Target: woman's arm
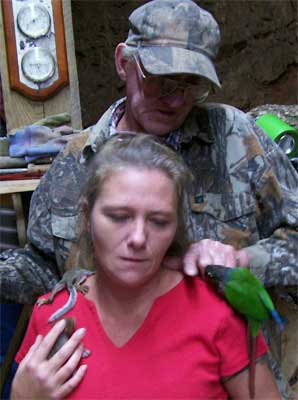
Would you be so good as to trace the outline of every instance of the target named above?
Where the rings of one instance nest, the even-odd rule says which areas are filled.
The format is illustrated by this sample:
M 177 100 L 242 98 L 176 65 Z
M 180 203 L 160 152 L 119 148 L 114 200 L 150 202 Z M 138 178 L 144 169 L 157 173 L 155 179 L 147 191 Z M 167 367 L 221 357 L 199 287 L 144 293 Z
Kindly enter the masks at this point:
M 262 358 L 258 360 L 256 364 L 255 379 L 255 393 L 254 400 L 280 400 L 281 398 L 276 383 L 270 370 L 267 364 L 266 358 L 262 357 Z M 249 370 L 250 369 L 246 368 L 238 373 L 230 377 L 226 380 L 224 384 L 225 388 L 228 393 L 230 398 L 240 400 L 246 400 L 250 399 L 249 390 Z
M 77 330 L 58 352 L 48 359 L 49 354 L 58 337 L 64 331 L 66 321 L 62 320 L 53 327 L 45 337 L 38 335 L 34 343 L 19 365 L 18 369 L 12 384 L 11 400 L 29 399 L 61 399 L 68 395 L 81 381 L 86 371 L 86 365 L 78 366 L 83 353 L 83 347 L 81 342 L 86 330 L 82 328 Z

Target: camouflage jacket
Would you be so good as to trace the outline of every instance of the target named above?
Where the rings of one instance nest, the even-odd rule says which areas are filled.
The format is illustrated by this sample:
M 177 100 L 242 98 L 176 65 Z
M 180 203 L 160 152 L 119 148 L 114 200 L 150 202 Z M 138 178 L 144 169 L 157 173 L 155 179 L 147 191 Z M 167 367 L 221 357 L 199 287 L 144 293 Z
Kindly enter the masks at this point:
M 187 213 L 189 233 L 193 241 L 209 238 L 233 245 L 237 248 L 246 248 L 251 258 L 251 270 L 268 286 L 281 286 L 298 285 L 298 262 L 297 257 L 298 239 L 298 198 L 297 194 L 298 176 L 285 155 L 279 149 L 255 124 L 252 118 L 233 107 L 211 103 L 192 110 L 181 129 L 182 133 L 178 149 L 195 176 L 195 190 L 190 199 Z M 77 241 L 76 225 L 80 211 L 79 202 L 80 192 L 86 178 L 86 164 L 88 160 L 97 149 L 102 139 L 110 135 L 109 123 L 113 105 L 94 126 L 80 133 L 56 158 L 50 169 L 42 179 L 32 198 L 31 203 L 28 233 L 29 244 L 23 249 L 5 251 L 0 255 L 1 297 L 2 301 L 33 302 L 37 296 L 49 291 L 60 278 L 63 273 L 71 244 Z

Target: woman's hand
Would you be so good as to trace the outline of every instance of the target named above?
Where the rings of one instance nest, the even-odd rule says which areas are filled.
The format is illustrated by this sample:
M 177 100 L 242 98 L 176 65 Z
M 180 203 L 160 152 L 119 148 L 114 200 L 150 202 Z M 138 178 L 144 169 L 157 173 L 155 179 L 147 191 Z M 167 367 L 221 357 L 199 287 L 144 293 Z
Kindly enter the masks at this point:
M 249 260 L 248 255 L 245 250 L 236 250 L 233 246 L 224 244 L 220 242 L 209 239 L 205 239 L 198 242 L 193 243 L 188 249 L 183 259 L 175 257 L 166 257 L 163 262 L 163 266 L 170 269 L 183 270 L 186 275 L 192 276 L 199 275 L 204 278 L 204 269 L 210 264 L 221 265 L 228 267 L 244 266 L 248 266 Z
M 82 356 L 83 348 L 81 341 L 85 334 L 85 328 L 78 329 L 71 337 L 53 357 L 47 359 L 51 349 L 59 336 L 63 331 L 65 326 L 65 321 L 62 320 L 53 327 L 45 337 L 38 335 L 34 343 L 20 364 L 12 384 L 11 400 L 24 399 L 61 399 L 68 395 L 81 381 L 86 371 L 87 365 L 81 365 L 78 369 L 78 365 Z

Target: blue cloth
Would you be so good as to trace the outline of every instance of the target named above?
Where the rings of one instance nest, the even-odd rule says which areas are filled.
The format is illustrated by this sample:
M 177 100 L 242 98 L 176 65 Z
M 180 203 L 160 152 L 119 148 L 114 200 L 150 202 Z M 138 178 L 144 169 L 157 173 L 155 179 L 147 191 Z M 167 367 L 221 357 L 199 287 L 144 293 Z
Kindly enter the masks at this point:
M 11 339 L 14 333 L 18 319 L 22 310 L 23 305 L 17 304 L 0 304 L 0 364 L 2 364 L 9 345 Z M 0 394 L 0 399 L 9 399 L 10 395 L 11 385 L 13 378 L 17 368 L 17 364 L 13 363 L 5 384 L 2 394 Z
M 10 157 L 25 157 L 26 163 L 31 162 L 37 159 L 57 155 L 66 145 L 72 136 L 73 135 L 62 135 L 56 130 L 55 132 L 51 129 L 45 126 L 32 125 L 18 131 L 14 134 L 9 136 L 9 153 Z

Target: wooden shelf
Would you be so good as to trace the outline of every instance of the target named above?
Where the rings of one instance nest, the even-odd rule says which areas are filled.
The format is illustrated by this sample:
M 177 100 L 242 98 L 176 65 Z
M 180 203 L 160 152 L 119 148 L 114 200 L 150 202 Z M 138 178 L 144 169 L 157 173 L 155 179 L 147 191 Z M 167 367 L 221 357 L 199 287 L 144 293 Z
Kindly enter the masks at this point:
M 26 180 L 16 180 L 4 181 L 0 182 L 0 194 L 5 194 L 18 193 L 23 192 L 34 191 L 39 183 L 40 179 L 28 179 Z

